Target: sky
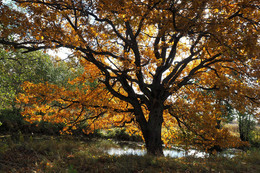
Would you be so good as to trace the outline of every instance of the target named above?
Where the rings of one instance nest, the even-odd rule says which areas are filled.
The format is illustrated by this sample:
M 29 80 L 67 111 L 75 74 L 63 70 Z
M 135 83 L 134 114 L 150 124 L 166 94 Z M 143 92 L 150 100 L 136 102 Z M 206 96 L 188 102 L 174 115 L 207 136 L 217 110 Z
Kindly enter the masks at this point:
M 71 50 L 66 48 L 58 48 L 60 49 L 52 50 L 47 50 L 47 51 L 46 53 L 54 57 L 56 57 L 56 56 L 62 59 L 64 59 L 68 58 L 69 55 L 72 54 Z

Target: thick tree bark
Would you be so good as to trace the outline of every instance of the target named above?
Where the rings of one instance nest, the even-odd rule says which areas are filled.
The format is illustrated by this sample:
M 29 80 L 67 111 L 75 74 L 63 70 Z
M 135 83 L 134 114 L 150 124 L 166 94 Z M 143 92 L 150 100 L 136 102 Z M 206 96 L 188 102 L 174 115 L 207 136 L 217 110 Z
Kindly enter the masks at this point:
M 161 125 L 158 123 L 157 125 L 148 127 L 147 131 L 146 132 L 145 140 L 147 152 L 149 154 L 157 156 L 162 156 L 163 154 L 162 142 L 161 137 Z
M 149 119 L 147 123 L 147 127 L 142 130 L 145 141 L 147 152 L 149 154 L 157 156 L 162 156 L 163 154 L 163 149 L 162 145 L 161 134 L 163 119 L 163 104 L 159 104 L 159 103 L 157 100 L 150 111 L 149 118 Z

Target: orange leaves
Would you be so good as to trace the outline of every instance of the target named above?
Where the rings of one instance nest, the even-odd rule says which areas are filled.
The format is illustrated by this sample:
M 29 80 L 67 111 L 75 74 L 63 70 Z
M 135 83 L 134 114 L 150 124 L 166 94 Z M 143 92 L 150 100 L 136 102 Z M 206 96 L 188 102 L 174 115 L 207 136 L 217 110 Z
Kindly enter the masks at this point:
M 86 81 L 92 82 L 102 76 L 100 71 L 93 63 L 89 62 L 82 58 L 79 59 L 81 64 L 84 68 L 84 70 L 85 70 L 83 75 L 78 77 L 78 78 L 73 80 L 78 81 L 76 80 L 81 81 L 83 81 L 81 82 L 88 80 Z
M 33 84 L 29 82 L 23 83 L 24 93 L 18 97 L 18 101 L 27 105 L 24 111 L 24 115 L 29 115 L 28 119 L 32 121 L 42 120 L 60 122 L 67 125 L 64 131 L 75 129 L 80 123 L 85 122 L 88 126 L 86 134 L 98 128 L 115 126 L 119 126 L 136 118 L 126 110 L 136 107 L 143 114 L 144 125 L 149 118 L 149 110 L 155 98 L 159 100 L 161 105 L 167 102 L 167 108 L 171 107 L 170 111 L 164 110 L 163 139 L 165 143 L 174 139 L 184 140 L 188 138 L 188 143 L 200 144 L 207 149 L 215 145 L 226 146 L 232 143 L 225 138 L 233 139 L 225 129 L 216 128 L 224 113 L 223 102 L 228 102 L 234 108 L 240 111 L 254 111 L 255 103 L 250 102 L 250 97 L 259 100 L 259 42 L 257 21 L 259 14 L 254 1 L 244 0 L 240 2 L 220 1 L 171 1 L 136 0 L 132 1 L 113 0 L 109 1 L 61 1 L 60 0 L 30 3 L 18 3 L 23 7 L 27 7 L 29 17 L 6 7 L 0 9 L 3 15 L 0 20 L 4 27 L 0 37 L 7 39 L 11 33 L 15 33 L 18 40 L 15 44 L 26 41 L 21 47 L 28 46 L 28 42 L 33 44 L 31 49 L 66 47 L 71 49 L 84 69 L 84 73 L 68 81 L 67 87 L 61 87 L 48 83 Z M 130 132 L 136 131 L 137 127 L 132 121 L 128 127 Z M 183 133 L 177 135 L 178 130 Z M 128 104 L 118 98 L 129 102 Z M 105 90 L 105 84 L 109 87 Z
M 19 98 L 20 99 L 16 98 L 17 103 L 23 103 L 28 104 L 29 100 L 28 96 L 24 96 L 26 95 L 21 93 L 19 94 Z
M 48 83 L 44 83 L 34 84 L 30 82 L 25 82 L 22 87 L 23 87 L 24 93 L 19 95 L 17 102 L 24 104 L 24 109 L 21 115 L 25 116 L 27 121 L 32 123 L 35 122 L 46 121 L 54 123 L 63 123 L 65 126 L 62 133 L 67 133 L 69 134 L 78 127 L 81 123 L 85 123 L 87 128 L 84 132 L 91 133 L 96 129 L 105 128 L 110 128 L 115 125 L 119 126 L 123 125 L 125 121 L 130 121 L 128 114 L 120 111 L 125 111 L 131 106 L 127 106 L 126 103 L 120 101 L 105 90 L 103 84 L 94 84 L 94 88 L 90 82 L 88 85 L 84 76 L 89 75 L 86 71 L 84 74 L 68 82 L 70 85 L 66 88 Z M 93 69 L 88 68 L 89 73 Z M 94 75 L 90 76 L 95 80 Z
M 44 36 L 36 36 L 35 38 L 37 41 L 44 40 Z
M 165 114 L 165 122 L 163 130 L 163 141 L 166 143 L 172 143 L 180 145 L 185 145 L 189 146 L 191 145 L 199 149 L 209 151 L 213 148 L 217 146 L 221 148 L 235 147 L 246 144 L 241 142 L 239 138 L 233 136 L 226 130 L 228 129 L 221 128 L 221 121 L 225 121 L 225 106 L 220 103 L 222 102 L 217 100 L 225 97 L 218 97 L 218 92 L 223 93 L 218 90 L 199 90 L 196 85 L 191 85 L 184 88 L 180 91 L 168 113 L 170 114 Z M 207 87 L 211 87 L 214 83 L 214 74 L 210 75 L 209 73 L 200 80 L 206 80 L 205 82 L 198 81 L 197 84 L 206 87 L 205 85 L 210 85 Z M 207 77 L 209 79 L 207 82 Z

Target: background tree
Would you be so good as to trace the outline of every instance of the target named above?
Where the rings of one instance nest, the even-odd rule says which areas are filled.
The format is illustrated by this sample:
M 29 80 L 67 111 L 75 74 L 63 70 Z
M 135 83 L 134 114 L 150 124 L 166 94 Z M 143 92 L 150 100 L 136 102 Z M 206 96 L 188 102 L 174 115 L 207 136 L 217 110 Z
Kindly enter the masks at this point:
M 22 109 L 23 104 L 17 104 L 16 98 L 19 94 L 23 93 L 22 85 L 25 81 L 32 82 L 37 84 L 41 82 L 47 82 L 61 86 L 66 86 L 68 85 L 67 81 L 71 78 L 71 79 L 75 78 L 75 75 L 81 73 L 82 68 L 78 67 L 77 70 L 73 70 L 69 62 L 60 61 L 56 57 L 56 60 L 40 51 L 23 54 L 21 50 L 15 52 L 11 51 L 7 51 L 2 48 L 0 51 L 0 102 L 0 119 L 3 124 L 0 131 L 17 131 L 17 129 L 22 128 L 26 126 L 24 122 L 23 118 L 20 113 Z M 19 130 L 25 130 L 24 128 Z
M 27 54 L 22 54 L 21 51 L 15 52 L 7 51 L 1 48 L 0 53 L 0 64 L 1 72 L 0 70 L 1 88 L 1 109 L 6 108 L 15 107 L 15 96 L 22 91 L 22 88 L 20 87 L 24 81 L 29 81 L 37 83 L 41 81 L 48 81 L 48 77 L 47 72 L 49 67 L 46 67 L 52 63 L 48 55 L 45 55 L 40 52 L 34 52 Z
M 243 141 L 250 141 L 252 137 L 252 134 L 251 134 L 255 127 L 256 122 L 252 115 L 245 113 L 244 114 L 238 113 L 238 117 L 239 129 L 240 139 Z
M 241 0 L 232 2 L 224 0 L 205 1 L 153 0 L 135 0 L 123 1 L 113 0 L 107 1 L 77 0 L 49 1 L 37 0 L 15 0 L 20 10 L 10 9 L 7 5 L 1 4 L 1 24 L 3 28 L 0 34 L 0 43 L 16 48 L 22 48 L 33 51 L 42 49 L 64 47 L 72 49 L 81 60 L 91 77 L 96 77 L 99 83 L 94 90 L 86 87 L 84 91 L 75 89 L 62 97 L 57 94 L 65 90 L 52 85 L 35 85 L 28 83 L 24 87 L 30 98 L 35 92 L 37 87 L 42 89 L 50 100 L 53 95 L 49 90 L 55 91 L 55 96 L 63 105 L 48 115 L 57 115 L 56 119 L 66 120 L 74 117 L 75 121 L 85 114 L 85 108 L 96 108 L 96 115 L 88 118 L 104 124 L 109 124 L 108 118 L 114 117 L 122 125 L 135 121 L 143 135 L 148 153 L 162 155 L 162 125 L 171 127 L 174 122 L 194 132 L 205 141 L 205 145 L 215 145 L 215 143 L 226 143 L 229 136 L 227 130 L 214 128 L 223 108 L 216 100 L 224 100 L 229 102 L 233 107 L 242 112 L 245 110 L 245 104 L 253 114 L 256 108 L 255 104 L 259 104 L 259 10 L 258 1 Z M 200 90 L 214 90 L 215 94 L 201 94 Z M 15 33 L 15 37 L 13 41 L 8 38 Z M 27 114 L 36 109 L 26 110 Z M 46 107 L 41 107 L 42 111 L 47 111 Z M 78 114 L 71 115 L 77 109 Z M 25 96 L 23 101 L 29 100 Z M 124 117 L 121 113 L 127 113 Z M 72 106 L 74 111 L 70 111 Z

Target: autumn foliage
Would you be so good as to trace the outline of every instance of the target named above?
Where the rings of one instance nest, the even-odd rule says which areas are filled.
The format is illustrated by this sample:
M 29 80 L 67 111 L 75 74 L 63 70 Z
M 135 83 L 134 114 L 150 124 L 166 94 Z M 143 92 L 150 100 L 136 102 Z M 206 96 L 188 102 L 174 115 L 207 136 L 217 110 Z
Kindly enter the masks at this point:
M 209 1 L 201 0 L 188 1 L 170 0 L 130 0 L 126 1 L 116 0 L 62 0 L 15 0 L 17 8 L 10 8 L 2 3 L 0 8 L 1 18 L 0 43 L 15 48 L 24 48 L 27 52 L 43 49 L 53 49 L 61 47 L 70 48 L 85 69 L 85 74 L 67 82 L 72 86 L 68 88 L 46 83 L 35 84 L 26 82 L 23 86 L 25 92 L 18 98 L 19 102 L 26 103 L 23 114 L 30 122 L 41 121 L 62 122 L 67 125 L 64 131 L 77 128 L 80 123 L 84 122 L 88 125 L 84 132 L 89 133 L 98 128 L 109 128 L 113 126 L 126 126 L 130 133 L 141 132 L 149 153 L 158 155 L 162 154 L 162 141 L 166 144 L 176 143 L 191 145 L 207 150 L 242 145 L 239 140 L 231 136 L 227 130 L 221 127 L 221 122 L 225 122 L 226 105 L 230 105 L 239 112 L 248 112 L 257 116 L 257 110 L 259 106 L 259 47 L 259 1 L 240 0 L 236 1 L 218 0 Z M 90 86 L 87 81 L 94 82 Z

